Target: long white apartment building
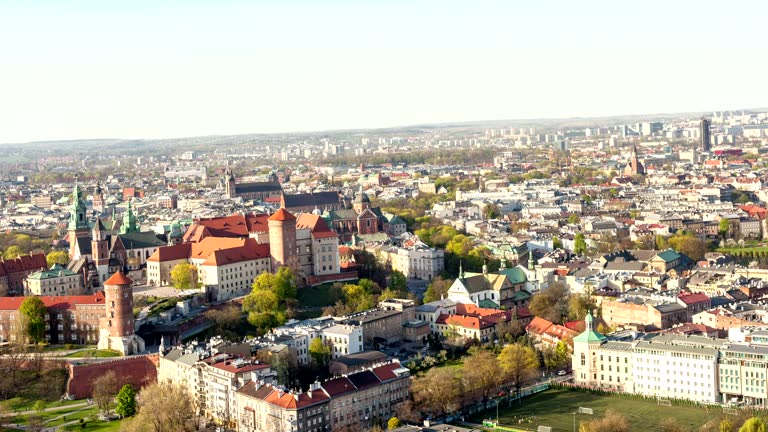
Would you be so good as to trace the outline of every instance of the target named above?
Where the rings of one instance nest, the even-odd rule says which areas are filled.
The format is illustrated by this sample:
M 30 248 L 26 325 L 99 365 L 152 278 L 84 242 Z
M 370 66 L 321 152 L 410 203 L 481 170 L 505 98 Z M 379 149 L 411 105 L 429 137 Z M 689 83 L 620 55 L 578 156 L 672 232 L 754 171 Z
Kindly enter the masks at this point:
M 685 399 L 705 403 L 723 403 L 767 407 L 768 403 L 768 384 L 765 377 L 768 372 L 768 331 L 754 331 L 738 341 L 695 336 L 664 334 L 617 334 L 607 337 L 595 331 L 591 314 L 586 317 L 587 329 L 574 339 L 574 352 L 572 360 L 575 384 L 596 388 L 652 396 L 662 399 Z

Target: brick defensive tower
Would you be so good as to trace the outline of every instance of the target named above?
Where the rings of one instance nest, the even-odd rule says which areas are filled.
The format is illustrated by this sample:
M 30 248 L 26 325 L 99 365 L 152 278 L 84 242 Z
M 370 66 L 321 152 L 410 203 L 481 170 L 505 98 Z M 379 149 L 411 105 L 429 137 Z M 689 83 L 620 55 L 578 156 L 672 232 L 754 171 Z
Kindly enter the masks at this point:
M 292 214 L 281 207 L 272 215 L 268 219 L 270 251 L 273 273 L 281 266 L 290 266 L 290 258 L 297 256 L 296 243 L 296 217 Z
M 134 333 L 133 300 L 132 280 L 119 271 L 104 282 L 104 290 L 106 302 L 106 316 L 102 319 L 100 327 L 99 349 L 110 349 L 120 352 L 125 355 L 141 353 L 145 348 L 144 341 Z

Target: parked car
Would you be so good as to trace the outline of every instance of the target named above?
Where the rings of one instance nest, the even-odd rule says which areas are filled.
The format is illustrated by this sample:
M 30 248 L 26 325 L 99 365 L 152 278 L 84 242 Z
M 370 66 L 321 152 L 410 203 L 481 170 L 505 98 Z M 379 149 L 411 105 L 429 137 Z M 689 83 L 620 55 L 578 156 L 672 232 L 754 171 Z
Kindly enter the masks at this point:
M 565 370 L 561 370 L 557 372 L 558 377 L 559 376 L 563 376 L 567 374 L 567 371 Z

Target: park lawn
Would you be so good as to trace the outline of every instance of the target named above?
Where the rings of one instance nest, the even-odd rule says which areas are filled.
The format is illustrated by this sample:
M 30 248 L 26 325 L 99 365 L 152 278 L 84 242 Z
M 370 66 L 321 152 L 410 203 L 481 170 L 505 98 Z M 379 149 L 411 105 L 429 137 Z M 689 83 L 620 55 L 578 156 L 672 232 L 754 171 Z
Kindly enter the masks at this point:
M 578 411 L 578 407 L 593 408 L 594 415 L 576 414 L 576 430 L 580 421 L 586 421 L 596 417 L 602 417 L 609 408 L 628 417 L 631 430 L 644 431 L 660 430 L 660 422 L 666 418 L 673 417 L 684 426 L 690 425 L 692 430 L 697 430 L 704 424 L 722 413 L 720 408 L 709 409 L 681 406 L 659 406 L 656 402 L 632 399 L 616 396 L 594 394 L 563 389 L 552 389 L 523 399 L 518 403 L 513 402 L 511 409 L 505 400 L 499 407 L 499 425 L 520 429 L 535 431 L 538 426 L 550 426 L 553 432 L 573 430 L 574 417 L 572 413 Z M 495 407 L 471 418 L 477 423 L 481 423 L 483 419 L 495 419 L 496 411 Z
M 15 397 L 0 402 L 0 406 L 6 408 L 11 411 L 27 411 L 32 410 L 36 401 L 21 397 Z M 85 400 L 58 400 L 60 401 L 46 402 L 45 404 L 45 408 L 62 407 L 70 405 L 83 403 Z
M 340 300 L 340 293 L 336 293 L 332 292 L 333 283 L 327 283 L 316 286 L 299 288 L 297 293 L 297 297 L 300 307 L 305 308 L 330 306 L 336 303 L 336 301 Z M 355 283 L 358 281 L 351 281 L 343 283 Z
M 85 423 L 86 427 L 81 428 L 80 424 L 76 424 L 65 426 L 60 430 L 69 431 L 94 432 L 119 432 L 121 423 L 122 420 L 107 421 L 97 420 L 92 420 Z
M 51 427 L 60 426 L 66 423 L 88 417 L 97 415 L 99 412 L 98 407 L 94 406 L 84 407 L 80 408 L 80 411 L 74 411 L 66 414 L 66 419 L 62 418 L 59 418 L 53 421 L 46 422 L 46 427 Z M 55 418 L 58 416 L 54 416 L 50 418 Z
M 64 356 L 60 356 L 63 358 L 100 358 L 115 357 L 119 357 L 122 355 L 115 351 L 92 349 L 87 349 L 80 351 L 74 352 Z
M 768 253 L 768 246 L 758 246 L 754 247 L 744 247 L 742 248 L 738 247 L 728 248 L 730 247 L 721 248 L 717 248 L 716 251 L 720 253 L 731 254 L 743 254 L 745 255 L 757 253 Z

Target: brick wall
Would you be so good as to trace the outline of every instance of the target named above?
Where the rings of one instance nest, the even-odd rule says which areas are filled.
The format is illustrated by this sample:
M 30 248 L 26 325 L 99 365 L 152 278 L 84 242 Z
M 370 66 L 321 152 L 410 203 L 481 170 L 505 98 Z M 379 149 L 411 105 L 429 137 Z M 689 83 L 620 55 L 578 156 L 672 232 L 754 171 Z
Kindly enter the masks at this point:
M 76 399 L 91 397 L 94 381 L 109 371 L 114 371 L 119 385 L 130 384 L 136 389 L 157 382 L 157 365 L 159 360 L 157 354 L 137 356 L 95 363 L 78 365 L 69 364 L 69 378 L 67 384 L 67 393 L 71 395 Z

